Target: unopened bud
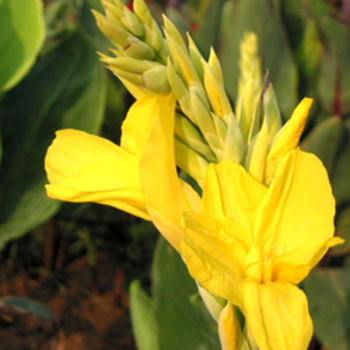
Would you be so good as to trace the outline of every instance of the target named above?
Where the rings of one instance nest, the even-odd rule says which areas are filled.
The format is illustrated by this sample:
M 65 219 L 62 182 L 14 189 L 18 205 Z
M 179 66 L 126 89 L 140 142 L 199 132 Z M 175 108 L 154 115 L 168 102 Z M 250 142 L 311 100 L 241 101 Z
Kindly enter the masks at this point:
M 125 47 L 129 45 L 129 41 L 128 38 L 130 37 L 130 33 L 129 33 L 124 29 L 113 23 L 111 21 L 101 14 L 93 10 L 92 10 L 97 22 L 97 24 L 100 29 L 107 38 L 111 40 L 116 47 L 121 50 Z
M 121 22 L 120 18 L 121 18 L 123 14 L 123 10 L 118 7 L 117 7 L 112 3 L 108 1 L 104 0 L 102 2 L 104 7 L 107 18 L 113 23 L 123 28 L 124 29 L 126 29 L 125 25 Z
M 204 81 L 206 90 L 213 110 L 216 115 L 223 119 L 232 113 L 232 109 L 229 101 L 226 94 L 223 86 L 216 74 L 210 66 L 203 59 L 204 75 Z
M 188 38 L 189 46 L 189 51 L 191 59 L 199 77 L 202 82 L 204 81 L 204 69 L 202 63 L 203 57 L 199 51 L 193 40 L 189 34 L 187 36 Z
M 182 100 L 184 96 L 188 95 L 189 92 L 186 87 L 182 80 L 177 73 L 170 59 L 171 58 L 168 58 L 167 69 L 168 80 L 172 89 L 173 92 L 177 100 L 180 101 Z
M 269 146 L 269 136 L 267 126 L 264 121 L 262 128 L 249 145 L 247 154 L 245 162 L 245 167 L 248 172 L 257 180 L 262 183 L 264 183 L 265 172 L 266 166 L 266 162 L 267 154 Z
M 217 56 L 213 48 L 210 49 L 210 54 L 208 63 L 209 65 L 215 73 L 222 85 L 224 84 L 221 66 Z
M 179 140 L 204 157 L 208 161 L 212 162 L 217 160 L 215 156 L 208 145 L 203 137 L 194 124 L 189 121 L 186 117 L 179 113 L 175 113 L 175 134 Z
M 269 83 L 269 87 L 264 91 L 263 98 L 264 117 L 266 121 L 269 135 L 270 137 L 270 143 L 274 137 L 280 129 L 282 125 L 281 117 L 277 100 L 273 87 L 271 83 Z
M 142 37 L 144 33 L 144 31 L 142 25 L 138 19 L 135 14 L 126 7 L 124 7 L 124 10 L 123 15 L 121 18 L 122 23 L 126 26 L 131 33 L 138 37 Z
M 160 65 L 158 66 L 145 71 L 142 75 L 143 85 L 144 86 L 149 89 L 158 93 L 170 93 L 171 91 L 171 87 L 170 87 L 167 75 L 167 69 L 164 65 Z
M 209 104 L 206 100 L 205 96 L 202 96 L 202 92 L 200 90 L 205 90 L 199 88 L 199 86 L 193 84 L 190 87 L 190 107 L 192 118 L 195 123 L 199 128 L 205 137 L 206 134 L 215 134 L 215 128 L 212 120 L 210 108 Z
M 245 145 L 241 131 L 234 116 L 232 112 L 228 117 L 227 133 L 225 138 L 222 143 L 224 145 L 223 149 L 224 151 L 222 160 L 226 159 L 231 161 L 237 164 L 240 164 L 242 160 L 245 153 Z
M 203 186 L 206 173 L 209 163 L 200 155 L 175 137 L 174 141 L 175 149 L 175 154 L 176 164 L 184 171 L 189 175 L 195 179 L 201 187 Z
M 130 43 L 129 45 L 123 48 L 123 52 L 128 56 L 141 59 L 150 60 L 154 58 L 155 57 L 155 53 L 154 51 L 149 45 L 135 37 L 130 37 L 129 39 Z
M 167 40 L 171 58 L 176 70 L 187 86 L 193 81 L 200 83 L 201 82 L 195 69 L 186 50 L 168 33 L 166 31 L 165 33 Z

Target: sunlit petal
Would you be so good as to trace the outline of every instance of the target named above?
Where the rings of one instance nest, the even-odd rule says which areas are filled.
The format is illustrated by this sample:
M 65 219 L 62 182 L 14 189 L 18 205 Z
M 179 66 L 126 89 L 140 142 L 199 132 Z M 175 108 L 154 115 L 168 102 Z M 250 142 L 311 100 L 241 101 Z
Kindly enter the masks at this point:
M 313 325 L 308 310 L 307 298 L 303 292 L 295 286 L 283 281 L 279 281 L 274 283 L 260 284 L 253 281 L 244 281 L 244 304 L 243 311 L 249 328 L 260 350 L 292 350 L 290 349 L 306 350 L 313 334 Z
M 153 118 L 150 129 L 151 130 L 143 146 L 142 156 L 140 162 L 140 175 L 143 193 L 148 206 L 168 220 L 181 226 L 181 217 L 183 212 L 192 209 L 188 201 L 177 173 L 174 155 L 174 128 L 175 98 L 171 95 L 148 99 L 149 108 L 144 110 L 145 113 L 151 114 Z M 148 115 L 146 119 L 150 119 Z
M 256 221 L 257 239 L 257 245 L 263 246 L 266 254 L 280 257 L 294 251 L 293 255 L 299 257 L 298 263 L 302 265 L 308 265 L 314 266 L 318 261 L 315 257 L 321 258 L 326 250 L 326 242 L 334 235 L 334 225 L 333 220 L 335 212 L 335 203 L 326 171 L 318 158 L 313 155 L 296 149 L 285 157 L 268 192 Z M 321 249 L 323 245 L 325 249 Z
M 309 98 L 304 98 L 295 109 L 290 119 L 283 127 L 278 133 L 275 137 L 270 148 L 267 158 L 266 172 L 265 177 L 265 182 L 269 184 L 272 180 L 274 176 L 285 155 L 292 150 L 296 148 L 298 144 L 306 123 L 313 100 Z
M 183 255 L 192 277 L 199 281 L 202 286 L 212 292 L 212 293 L 225 299 L 232 299 L 234 294 L 236 303 L 239 303 L 240 282 L 244 277 L 244 265 L 242 265 L 248 252 L 248 248 L 240 237 L 246 235 L 243 229 L 227 218 L 230 224 L 225 219 L 225 225 L 214 219 L 208 219 L 202 215 L 191 213 L 184 214 L 185 235 L 181 245 L 181 254 Z
M 203 209 L 205 214 L 212 215 L 224 215 L 230 217 L 235 223 L 239 225 L 252 235 L 255 217 L 262 201 L 267 192 L 267 188 L 256 180 L 245 171 L 243 167 L 228 161 L 225 161 L 218 164 L 211 164 L 208 168 L 203 195 Z
M 45 166 L 50 184 L 46 186 L 47 193 L 51 198 L 74 202 L 94 202 L 113 206 L 145 219 L 150 220 L 145 205 L 145 201 L 141 189 L 137 161 L 134 155 L 105 139 L 76 130 L 62 130 L 57 132 L 57 136 L 47 153 L 45 160 Z

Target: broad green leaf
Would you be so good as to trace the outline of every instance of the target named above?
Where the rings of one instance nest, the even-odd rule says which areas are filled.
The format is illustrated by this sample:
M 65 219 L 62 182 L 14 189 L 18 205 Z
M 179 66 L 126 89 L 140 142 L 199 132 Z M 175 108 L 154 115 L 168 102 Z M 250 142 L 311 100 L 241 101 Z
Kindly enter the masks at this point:
M 322 55 L 318 84 L 318 91 L 322 104 L 330 113 L 342 115 L 350 112 L 350 92 L 349 88 L 350 84 L 350 31 L 349 27 L 338 19 L 330 15 L 321 17 L 317 24 L 320 29 L 321 35 L 324 41 L 324 49 Z
M 210 47 L 212 47 L 216 50 L 219 44 L 219 37 L 221 26 L 221 21 L 222 11 L 225 1 L 223 0 L 211 0 L 206 3 L 203 15 L 199 18 L 198 23 L 198 28 L 193 35 L 194 40 L 199 49 L 204 56 L 208 58 Z
M 317 30 L 317 26 L 316 22 L 312 19 L 308 17 L 306 24 L 305 32 L 304 33 L 303 38 L 298 48 L 295 53 L 295 59 L 298 65 L 300 75 L 300 79 L 299 90 L 303 97 L 304 96 L 315 98 L 317 97 L 316 84 L 319 68 L 322 50 L 322 45 L 319 34 Z
M 309 310 L 314 323 L 315 333 L 317 337 L 327 349 L 334 350 L 348 350 L 350 347 L 350 317 L 349 309 L 350 287 L 350 269 L 315 269 L 303 283 L 309 302 Z
M 83 0 L 80 12 L 81 23 L 86 33 L 90 36 L 99 52 L 102 52 L 108 55 L 110 52 L 108 48 L 112 47 L 110 40 L 105 36 L 97 26 L 95 17 L 92 13 L 92 9 L 104 14 L 104 10 L 100 0 Z
M 311 131 L 303 141 L 301 144 L 301 148 L 305 151 L 313 153 L 321 159 L 329 174 L 331 174 L 333 170 L 335 162 L 338 156 L 341 149 L 344 145 L 346 136 L 346 132 L 344 124 L 341 118 L 334 116 L 329 118 L 322 122 L 314 128 Z
M 220 350 L 221 348 L 218 337 L 217 330 L 217 325 L 208 312 L 199 296 L 197 287 L 194 281 L 189 275 L 186 266 L 177 252 L 161 237 L 158 243 L 155 255 L 152 276 L 154 309 L 158 327 L 159 347 L 162 350 Z
M 240 0 L 235 2 L 234 9 L 232 13 L 231 24 L 230 30 L 226 34 L 220 55 L 220 59 L 223 67 L 226 88 L 230 97 L 234 102 L 237 96 L 239 71 L 238 63 L 240 56 L 239 47 L 245 32 L 250 31 L 258 35 L 258 39 L 259 51 L 262 62 L 262 68 L 264 75 L 268 68 L 270 79 L 274 86 L 282 115 L 285 120 L 289 118 L 297 103 L 297 86 L 298 80 L 296 67 L 294 63 L 291 50 L 287 43 L 286 36 L 278 11 L 274 8 L 269 0 Z
M 0 92 L 10 89 L 22 79 L 29 70 L 33 64 L 43 43 L 45 35 L 45 30 L 43 16 L 43 6 L 41 0 L 0 0 L 0 87 Z
M 151 298 L 143 291 L 140 282 L 135 280 L 130 286 L 130 308 L 133 330 L 134 335 L 138 350 L 157 350 L 158 346 L 157 327 L 154 312 Z
M 329 15 L 335 15 L 334 7 L 332 5 L 332 1 L 328 0 L 310 0 L 308 3 L 308 7 L 306 10 L 310 12 L 311 16 L 318 22 L 322 17 Z
M 103 111 L 105 91 L 104 85 L 105 77 L 94 49 L 80 33 L 74 33 L 53 51 L 36 63 L 31 72 L 18 86 L 7 94 L 3 100 L 0 112 L 2 117 L 3 135 L 3 162 L 0 171 L 0 204 L 2 209 L 0 213 L 0 248 L 8 241 L 21 235 L 47 219 L 58 209 L 59 203 L 47 197 L 45 191 L 44 186 L 47 181 L 44 169 L 44 158 L 47 148 L 53 140 L 55 131 L 62 128 L 75 128 L 95 133 L 99 128 Z
M 345 240 L 346 241 L 342 244 L 331 248 L 330 253 L 331 256 L 341 256 L 347 254 L 349 254 L 350 250 L 350 207 L 348 207 L 340 213 L 339 217 L 337 221 L 336 230 L 334 235 L 339 236 Z
M 293 50 L 297 49 L 300 45 L 304 34 L 306 25 L 305 20 L 305 4 L 301 1 L 279 0 L 279 4 L 277 6 L 281 15 L 282 20 L 287 34 L 290 45 Z
M 350 137 L 349 139 L 350 131 L 350 120 L 347 120 L 345 123 L 347 134 L 347 142 L 344 146 L 341 153 L 338 158 L 335 164 L 334 169 L 332 173 L 331 180 L 333 191 L 333 193 L 336 199 L 337 206 L 342 206 L 350 203 L 350 188 L 349 184 L 350 172 Z

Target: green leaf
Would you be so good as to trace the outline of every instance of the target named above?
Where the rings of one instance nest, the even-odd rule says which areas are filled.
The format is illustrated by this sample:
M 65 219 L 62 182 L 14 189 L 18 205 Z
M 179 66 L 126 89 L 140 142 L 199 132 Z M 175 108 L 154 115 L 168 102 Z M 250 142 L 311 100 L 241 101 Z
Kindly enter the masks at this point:
M 349 139 L 350 131 L 350 120 L 347 120 L 345 123 L 347 134 L 347 142 L 337 160 L 334 167 L 334 170 L 331 175 L 331 181 L 333 189 L 333 193 L 336 199 L 337 205 L 338 207 L 350 203 L 350 188 L 349 184 L 350 168 L 350 137 Z
M 262 66 L 263 74 L 268 68 L 270 75 L 270 79 L 274 86 L 282 115 L 285 120 L 289 118 L 297 103 L 297 82 L 298 80 L 296 67 L 294 63 L 290 47 L 288 45 L 285 32 L 282 26 L 278 11 L 274 9 L 270 1 L 266 0 L 241 0 L 236 2 L 234 8 L 231 20 L 231 26 L 224 39 L 224 44 L 220 56 L 224 73 L 226 89 L 231 99 L 236 101 L 238 86 L 239 68 L 238 64 L 240 56 L 239 49 L 240 43 L 246 31 L 253 32 L 258 35 L 258 41 L 260 57 L 262 61 Z
M 80 14 L 81 24 L 85 31 L 89 36 L 93 42 L 98 51 L 107 54 L 111 53 L 108 48 L 113 46 L 110 41 L 101 31 L 97 26 L 95 17 L 92 13 L 92 9 L 104 14 L 104 10 L 100 0 L 83 0 L 82 5 L 80 10 Z
M 100 125 L 104 107 L 105 89 L 105 76 L 94 49 L 86 39 L 79 33 L 74 33 L 49 54 L 37 62 L 28 76 L 14 89 L 7 93 L 2 102 L 1 111 L 3 122 L 3 161 L 0 173 L 0 204 L 2 209 L 0 213 L 0 249 L 7 241 L 18 237 L 50 217 L 59 208 L 59 202 L 49 199 L 46 195 L 44 186 L 47 182 L 44 167 L 44 158 L 47 148 L 53 140 L 55 131 L 62 128 L 75 128 L 91 132 L 96 132 Z
M 302 150 L 313 153 L 321 159 L 329 174 L 331 174 L 333 170 L 335 162 L 338 156 L 341 149 L 344 145 L 346 136 L 346 132 L 344 124 L 341 118 L 334 116 L 329 118 L 322 122 L 314 128 L 312 130 L 303 141 L 301 145 Z
M 331 248 L 330 252 L 329 252 L 331 256 L 341 256 L 349 253 L 350 251 L 350 207 L 348 207 L 340 213 L 339 217 L 337 221 L 336 230 L 334 235 L 339 236 L 345 240 L 343 244 L 335 246 L 336 247 Z
M 219 41 L 219 37 L 221 26 L 221 20 L 222 10 L 226 0 L 210 0 L 206 5 L 203 15 L 199 18 L 198 23 L 199 26 L 197 31 L 193 35 L 194 40 L 200 51 L 205 57 L 209 56 L 210 47 L 213 47 L 215 50 L 218 49 Z
M 350 269 L 321 269 L 312 271 L 310 275 L 303 283 L 309 302 L 309 308 L 311 316 L 314 322 L 315 332 L 318 339 L 320 339 L 323 345 L 331 350 L 348 350 L 350 347 L 350 325 L 349 308 L 350 286 Z
M 299 46 L 302 40 L 306 25 L 305 20 L 305 4 L 301 1 L 279 0 L 278 6 L 285 29 L 288 36 L 289 41 L 292 48 L 294 50 Z
M 159 348 L 163 350 L 221 350 L 217 330 L 217 325 L 205 307 L 198 293 L 198 290 L 194 281 L 189 275 L 186 267 L 178 253 L 162 238 L 159 239 L 155 255 L 152 274 L 154 307 L 158 328 L 159 344 Z
M 157 327 L 154 312 L 151 298 L 143 291 L 140 282 L 135 280 L 130 286 L 130 309 L 133 329 L 133 333 L 135 338 L 138 350 L 158 350 Z
M 43 304 L 36 301 L 28 298 L 18 297 L 5 297 L 0 299 L 0 307 L 3 306 L 11 308 L 18 310 L 20 314 L 26 314 L 26 313 L 37 316 L 47 323 L 54 321 L 57 325 L 59 322 L 54 313 L 47 307 Z
M 305 27 L 298 46 L 294 51 L 294 58 L 299 70 L 299 90 L 300 96 L 306 96 L 314 98 L 318 98 L 317 90 L 317 86 L 316 82 L 318 77 L 320 61 L 322 52 L 322 45 L 317 27 L 317 23 L 310 17 L 304 19 L 305 21 Z
M 27 73 L 33 64 L 43 43 L 45 35 L 45 29 L 43 15 L 43 6 L 41 0 L 0 0 L 0 57 L 0 92 L 10 89 L 22 79 Z
M 349 89 L 350 83 L 350 31 L 349 27 L 337 19 L 329 15 L 322 17 L 318 23 L 320 29 L 321 35 L 324 40 L 324 48 L 322 56 L 318 84 L 318 91 L 322 104 L 330 113 L 335 114 L 342 115 L 350 112 L 350 93 Z

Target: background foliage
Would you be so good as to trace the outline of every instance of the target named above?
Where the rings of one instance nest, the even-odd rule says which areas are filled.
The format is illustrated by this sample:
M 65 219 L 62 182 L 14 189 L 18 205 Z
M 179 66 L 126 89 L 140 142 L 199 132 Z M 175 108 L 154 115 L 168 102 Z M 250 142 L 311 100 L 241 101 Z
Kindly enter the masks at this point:
M 46 178 L 43 165 L 44 155 L 54 136 L 55 131 L 62 128 L 74 128 L 104 135 L 115 142 L 119 142 L 121 122 L 132 100 L 118 80 L 104 69 L 95 51 L 106 52 L 110 45 L 97 28 L 90 9 L 104 10 L 98 0 L 0 0 L 0 112 L 1 123 L 0 214 L 0 244 L 2 265 L 17 259 L 16 248 L 20 237 L 29 233 L 35 248 L 47 233 L 46 223 L 50 222 L 60 229 L 61 234 L 69 237 L 68 254 L 73 259 L 80 254 L 87 254 L 91 266 L 95 261 L 95 250 L 119 243 L 108 236 L 101 235 L 95 224 L 108 226 L 120 237 L 126 237 L 130 249 L 124 256 L 128 267 L 127 284 L 134 278 L 142 280 L 131 285 L 131 302 L 135 336 L 139 350 L 156 349 L 164 350 L 179 349 L 219 349 L 216 326 L 206 311 L 180 258 L 163 240 L 159 240 L 154 254 L 152 274 L 148 270 L 157 235 L 152 227 L 109 208 L 87 205 L 65 205 L 47 198 L 44 189 Z M 337 203 L 336 234 L 346 239 L 346 244 L 332 249 L 302 285 L 309 298 L 310 311 L 314 321 L 316 338 L 322 345 L 335 350 L 350 349 L 350 319 L 349 314 L 350 282 L 350 181 L 350 34 L 349 21 L 350 1 L 320 0 L 297 1 L 281 0 L 190 0 L 186 1 L 150 1 L 149 5 L 159 22 L 163 11 L 183 32 L 190 31 L 203 54 L 207 56 L 211 45 L 215 48 L 222 62 L 227 92 L 234 105 L 237 93 L 239 45 L 245 31 L 254 31 L 259 37 L 259 51 L 263 73 L 268 70 L 279 102 L 283 118 L 286 122 L 299 100 L 306 95 L 315 99 L 301 147 L 319 156 L 328 170 Z M 79 230 L 77 225 L 83 222 L 84 230 Z M 133 268 L 139 264 L 145 268 Z

